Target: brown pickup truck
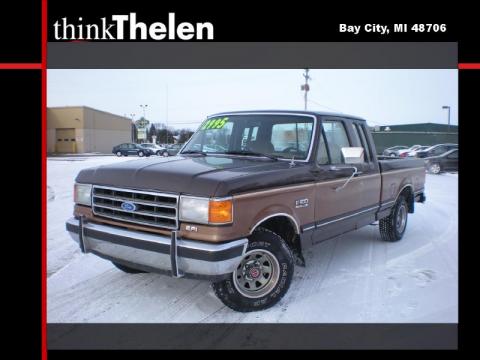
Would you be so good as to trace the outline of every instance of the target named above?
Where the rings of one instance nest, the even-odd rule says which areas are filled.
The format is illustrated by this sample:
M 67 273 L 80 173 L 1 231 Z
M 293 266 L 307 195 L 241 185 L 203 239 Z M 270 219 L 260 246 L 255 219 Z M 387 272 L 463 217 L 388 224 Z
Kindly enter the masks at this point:
M 406 229 L 408 213 L 413 213 L 415 202 L 424 202 L 425 168 L 422 160 L 408 159 L 379 160 L 365 120 L 342 114 L 294 111 L 252 111 L 223 113 L 208 117 L 176 156 L 128 161 L 81 171 L 76 178 L 74 217 L 68 220 L 66 227 L 83 252 L 95 254 L 108 260 L 126 273 L 145 272 L 166 273 L 175 277 L 198 277 L 210 279 L 215 293 L 224 304 L 237 311 L 251 311 L 265 309 L 277 303 L 288 290 L 293 276 L 294 265 L 306 266 L 301 252 L 314 244 L 378 221 L 382 239 L 391 242 L 400 240 Z

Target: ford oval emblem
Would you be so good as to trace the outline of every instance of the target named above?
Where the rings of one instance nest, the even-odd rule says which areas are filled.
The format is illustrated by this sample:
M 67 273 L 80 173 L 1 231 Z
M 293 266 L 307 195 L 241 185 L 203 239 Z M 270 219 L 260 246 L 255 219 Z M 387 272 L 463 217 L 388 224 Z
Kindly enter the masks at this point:
M 136 205 L 134 203 L 130 202 L 124 202 L 121 204 L 121 208 L 126 211 L 130 211 L 132 212 L 136 210 Z

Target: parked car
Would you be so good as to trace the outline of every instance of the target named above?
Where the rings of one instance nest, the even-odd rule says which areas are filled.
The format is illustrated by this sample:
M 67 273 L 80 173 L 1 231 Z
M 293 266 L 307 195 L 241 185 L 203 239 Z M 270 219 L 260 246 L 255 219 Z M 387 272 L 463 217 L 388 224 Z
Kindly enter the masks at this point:
M 408 215 L 413 213 L 417 202 L 425 202 L 424 187 L 426 174 L 421 159 L 398 159 L 378 160 L 372 136 L 364 119 L 345 115 L 318 112 L 269 110 L 215 114 L 208 118 L 184 146 L 177 161 L 166 162 L 155 158 L 148 167 L 142 162 L 118 163 L 82 170 L 75 179 L 74 216 L 67 221 L 66 228 L 83 253 L 91 253 L 113 262 L 116 267 L 127 273 L 144 272 L 165 273 L 175 277 L 201 277 L 211 280 L 214 293 L 227 306 L 237 311 L 246 312 L 266 309 L 276 304 L 287 292 L 293 279 L 295 263 L 306 266 L 303 254 L 313 245 L 378 221 L 380 236 L 385 242 L 401 241 L 407 228 Z M 221 142 L 227 150 L 206 153 L 195 149 Z M 293 136 L 296 141 L 293 147 L 287 143 Z
M 397 156 L 396 152 L 400 150 L 407 149 L 408 149 L 408 146 L 403 146 L 404 145 L 400 146 L 395 146 L 388 148 L 383 151 L 383 155 L 386 156 L 395 157 Z
M 140 157 L 149 156 L 153 155 L 155 153 L 151 149 L 143 147 L 139 144 L 131 143 L 126 143 L 115 146 L 112 150 L 113 153 L 120 157 L 121 156 L 136 155 Z
M 168 153 L 166 148 L 152 143 L 142 143 L 144 144 L 140 144 L 141 147 L 149 149 L 153 151 L 153 153 L 159 156 L 168 156 Z
M 167 145 L 166 151 L 167 149 L 168 156 L 173 156 L 177 155 L 177 154 L 184 144 L 169 144 L 171 145 Z
M 414 145 L 406 149 L 403 149 L 396 151 L 396 156 L 401 157 L 407 157 L 409 152 L 414 151 L 420 148 L 422 146 L 420 145 Z
M 430 145 L 426 146 L 421 146 L 415 150 L 411 151 L 407 154 L 407 157 L 416 157 L 417 152 L 422 151 L 427 149 L 432 146 Z
M 419 158 L 423 158 L 441 155 L 442 154 L 450 150 L 454 149 L 458 149 L 458 144 L 438 144 L 430 147 L 422 151 L 417 151 L 416 157 Z
M 449 171 L 458 171 L 458 149 L 453 149 L 442 154 L 437 156 L 429 157 L 425 158 L 425 166 L 428 172 L 435 174 L 439 174 L 440 172 Z

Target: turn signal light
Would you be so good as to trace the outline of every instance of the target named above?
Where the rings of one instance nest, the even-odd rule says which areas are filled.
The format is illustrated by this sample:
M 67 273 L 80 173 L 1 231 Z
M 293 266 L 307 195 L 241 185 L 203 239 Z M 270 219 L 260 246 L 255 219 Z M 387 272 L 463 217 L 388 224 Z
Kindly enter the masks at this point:
M 209 223 L 215 223 L 219 224 L 226 223 L 231 223 L 233 219 L 232 212 L 232 199 L 226 200 L 210 200 L 209 205 Z

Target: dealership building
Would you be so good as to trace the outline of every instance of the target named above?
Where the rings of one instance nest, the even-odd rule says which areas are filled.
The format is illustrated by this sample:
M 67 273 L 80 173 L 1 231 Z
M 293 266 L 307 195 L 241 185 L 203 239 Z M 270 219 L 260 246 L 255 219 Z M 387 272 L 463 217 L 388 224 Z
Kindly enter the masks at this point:
M 401 145 L 409 146 L 418 145 L 433 145 L 443 143 L 458 143 L 458 126 L 452 125 L 433 123 L 419 123 L 415 124 L 394 125 L 384 126 L 371 127 L 373 137 L 376 147 L 377 153 L 381 154 L 384 149 L 394 146 Z
M 131 125 L 131 119 L 85 106 L 69 106 L 65 107 L 51 107 L 47 108 L 47 153 L 111 153 L 113 146 L 123 143 L 131 141 L 132 132 Z

